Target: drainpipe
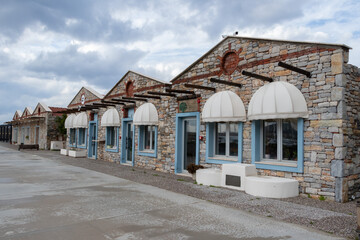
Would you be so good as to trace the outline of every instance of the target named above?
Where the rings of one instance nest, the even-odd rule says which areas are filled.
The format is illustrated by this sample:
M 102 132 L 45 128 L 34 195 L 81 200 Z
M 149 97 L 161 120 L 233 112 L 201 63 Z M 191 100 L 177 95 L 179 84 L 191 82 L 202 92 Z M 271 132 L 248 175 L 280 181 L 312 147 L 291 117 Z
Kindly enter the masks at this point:
M 356 208 L 357 206 L 357 228 L 356 232 L 357 232 L 359 239 L 360 237 L 360 200 L 358 200 L 357 203 Z

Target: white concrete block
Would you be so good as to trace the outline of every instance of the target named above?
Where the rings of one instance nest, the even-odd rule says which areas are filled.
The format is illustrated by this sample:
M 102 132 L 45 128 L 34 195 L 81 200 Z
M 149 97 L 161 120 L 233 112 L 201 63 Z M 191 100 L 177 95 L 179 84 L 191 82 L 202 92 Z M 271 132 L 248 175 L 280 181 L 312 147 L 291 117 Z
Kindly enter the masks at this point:
M 59 150 L 63 148 L 64 146 L 64 141 L 51 141 L 50 151 L 51 150 Z
M 68 150 L 66 149 L 61 149 L 60 152 L 61 155 L 63 155 L 67 156 L 68 154 Z
M 285 198 L 294 197 L 298 196 L 299 192 L 298 188 L 299 184 L 297 180 L 282 178 L 278 177 L 264 176 L 247 176 L 246 179 L 245 192 L 251 195 L 260 197 L 277 198 Z
M 217 169 L 207 168 L 209 169 L 198 169 L 196 172 L 196 182 L 199 184 L 201 184 L 209 186 L 211 185 L 216 186 L 221 186 L 221 170 Z
M 68 154 L 69 154 L 70 157 L 74 157 L 77 158 L 82 157 L 86 157 L 86 150 L 69 150 Z
M 239 190 L 245 190 L 246 181 L 245 177 L 250 176 L 256 176 L 257 174 L 256 168 L 255 165 L 251 164 L 233 163 L 235 164 L 223 164 L 222 167 L 221 186 L 224 187 Z M 240 187 L 227 184 L 227 178 L 237 178 L 235 177 L 240 177 Z

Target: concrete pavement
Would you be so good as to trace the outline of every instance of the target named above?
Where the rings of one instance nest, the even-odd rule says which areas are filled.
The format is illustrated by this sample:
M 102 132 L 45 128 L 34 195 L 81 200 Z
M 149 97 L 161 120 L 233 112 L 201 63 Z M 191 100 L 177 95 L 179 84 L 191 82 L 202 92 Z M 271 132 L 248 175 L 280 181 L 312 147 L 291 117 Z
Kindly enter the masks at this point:
M 135 183 L 130 181 L 78 167 L 67 165 L 34 155 L 0 147 L 0 239 L 174 239 L 294 239 L 340 239 L 328 234 L 288 223 L 279 222 L 271 218 L 261 217 L 236 209 L 225 207 L 184 195 L 171 192 L 151 186 Z

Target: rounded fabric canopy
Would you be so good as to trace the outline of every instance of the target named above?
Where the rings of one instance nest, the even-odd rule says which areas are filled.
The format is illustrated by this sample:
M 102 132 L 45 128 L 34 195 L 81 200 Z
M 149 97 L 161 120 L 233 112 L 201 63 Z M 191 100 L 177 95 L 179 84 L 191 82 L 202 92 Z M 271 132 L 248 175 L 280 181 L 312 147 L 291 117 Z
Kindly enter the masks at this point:
M 112 107 L 113 108 L 109 108 L 103 115 L 101 119 L 101 126 L 105 127 L 110 126 L 108 127 L 116 126 L 120 126 L 120 120 L 119 113 L 116 109 Z
M 307 105 L 305 99 L 300 90 L 293 85 L 289 83 L 281 81 L 276 82 L 272 82 L 265 85 L 256 91 L 250 101 L 248 111 L 248 116 L 249 120 L 268 119 L 275 119 L 298 118 L 308 118 L 308 112 Z
M 202 120 L 205 122 L 236 122 L 241 121 L 246 122 L 246 114 L 244 105 L 242 101 L 238 95 L 231 91 L 223 91 L 215 94 L 210 97 L 206 102 L 203 109 L 202 114 Z
M 70 128 L 74 128 L 73 124 L 74 120 L 74 119 L 76 116 L 75 114 L 72 114 L 68 115 L 65 121 L 65 128 L 69 129 Z
M 81 112 L 80 114 L 76 115 L 75 119 L 74 117 L 73 126 L 75 128 L 88 128 L 88 118 L 86 112 Z
M 142 105 L 135 111 L 133 118 L 133 124 L 136 125 L 158 125 L 158 113 L 154 104 L 150 103 L 146 103 Z

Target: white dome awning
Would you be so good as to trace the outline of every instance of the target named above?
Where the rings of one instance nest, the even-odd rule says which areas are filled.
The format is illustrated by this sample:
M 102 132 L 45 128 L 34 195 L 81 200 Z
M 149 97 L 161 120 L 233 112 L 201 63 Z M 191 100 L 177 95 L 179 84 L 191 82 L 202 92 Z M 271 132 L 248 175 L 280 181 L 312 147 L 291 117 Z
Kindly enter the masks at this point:
M 281 81 L 277 82 L 272 82 L 265 85 L 256 91 L 250 101 L 248 111 L 248 116 L 249 120 L 270 119 L 302 118 L 306 118 L 309 116 L 306 101 L 303 95 L 300 90 L 293 85 L 289 83 Z
M 202 120 L 205 122 L 240 122 L 238 121 L 246 122 L 246 114 L 244 105 L 241 99 L 238 95 L 231 91 L 223 91 L 215 94 L 210 97 L 206 102 L 203 109 L 202 114 Z
M 75 128 L 88 128 L 88 117 L 86 113 L 87 112 L 81 112 L 80 114 L 76 115 L 75 119 L 74 117 L 73 126 Z
M 72 114 L 68 115 L 65 121 L 65 128 L 69 129 L 70 128 L 74 128 L 73 123 L 74 123 L 74 119 L 76 116 L 75 114 Z
M 133 124 L 136 125 L 158 125 L 158 113 L 154 104 L 150 103 L 146 103 L 142 105 L 135 111 L 133 118 Z
M 119 113 L 116 109 L 112 107 L 113 108 L 109 108 L 103 115 L 101 119 L 101 126 L 103 127 L 107 127 L 120 126 L 120 118 Z

